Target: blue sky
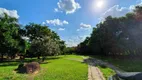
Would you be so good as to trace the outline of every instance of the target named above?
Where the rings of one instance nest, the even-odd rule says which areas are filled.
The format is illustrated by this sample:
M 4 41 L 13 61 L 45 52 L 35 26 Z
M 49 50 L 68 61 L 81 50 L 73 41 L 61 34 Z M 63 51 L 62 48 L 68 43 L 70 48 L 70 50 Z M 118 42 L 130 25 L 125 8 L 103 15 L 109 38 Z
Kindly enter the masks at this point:
M 142 1 L 140 0 L 96 0 L 1 0 L 0 5 L 0 15 L 4 12 L 13 17 L 15 17 L 19 19 L 20 24 L 24 25 L 30 23 L 28 22 L 40 23 L 38 24 L 48 25 L 50 29 L 51 29 L 58 33 L 62 40 L 66 41 L 67 46 L 75 46 L 79 43 L 84 40 L 86 36 L 89 36 L 92 31 L 92 28 L 96 26 L 97 22 L 98 23 L 106 17 L 110 15 L 114 17 L 119 17 L 124 15 L 127 13 L 132 11 L 135 5 L 137 5 L 142 4 Z

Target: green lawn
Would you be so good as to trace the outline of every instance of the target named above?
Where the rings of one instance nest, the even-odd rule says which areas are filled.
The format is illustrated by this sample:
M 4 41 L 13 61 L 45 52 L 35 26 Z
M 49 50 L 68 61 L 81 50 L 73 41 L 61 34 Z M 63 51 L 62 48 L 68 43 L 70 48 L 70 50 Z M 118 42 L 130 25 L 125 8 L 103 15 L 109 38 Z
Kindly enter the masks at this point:
M 142 60 L 128 59 L 115 59 L 108 57 L 104 57 L 100 56 L 102 57 L 98 56 L 94 56 L 94 57 L 102 60 L 110 63 L 121 69 L 125 71 L 132 72 L 142 72 Z
M 10 62 L 0 63 L 0 80 L 25 80 L 29 79 L 29 80 L 34 78 L 34 80 L 87 80 L 88 78 L 88 68 L 87 64 L 74 60 L 70 60 L 70 59 L 74 59 L 83 60 L 82 56 L 71 55 L 67 55 L 67 56 L 49 57 L 48 57 L 46 61 L 44 61 L 49 63 L 41 64 L 41 71 L 37 74 L 31 75 L 15 73 L 13 70 L 17 68 L 18 64 L 18 62 Z M 26 61 L 28 61 L 31 59 L 26 59 Z

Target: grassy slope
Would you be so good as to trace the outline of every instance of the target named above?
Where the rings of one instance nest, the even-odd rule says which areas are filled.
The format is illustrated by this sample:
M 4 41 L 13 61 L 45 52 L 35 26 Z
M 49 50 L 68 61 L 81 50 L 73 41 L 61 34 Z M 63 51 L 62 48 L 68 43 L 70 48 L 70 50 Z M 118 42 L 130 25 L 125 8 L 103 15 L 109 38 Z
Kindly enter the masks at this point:
M 82 57 L 81 56 L 69 55 L 67 56 L 60 56 L 59 59 L 58 59 L 51 57 L 47 59 L 48 63 L 46 64 L 41 64 L 41 71 L 37 74 L 33 75 L 19 74 L 18 74 L 12 71 L 16 68 L 17 68 L 17 64 L 18 63 L 14 63 L 12 64 L 16 64 L 16 65 L 10 66 L 3 66 L 3 68 L 1 63 L 0 66 L 0 80 L 26 80 L 34 77 L 35 80 L 87 80 L 88 74 L 88 68 L 87 64 L 86 64 L 76 61 L 65 59 L 68 58 L 73 58 L 77 59 L 82 60 Z M 5 62 L 4 64 L 6 64 Z
M 125 71 L 132 72 L 142 72 L 142 61 L 138 60 L 130 59 L 124 59 L 126 60 L 122 59 L 115 59 L 104 57 L 96 56 L 94 57 L 110 63 Z
M 101 71 L 103 74 L 105 78 L 106 79 L 107 79 L 111 76 L 115 74 L 115 73 L 112 69 L 105 67 L 107 68 L 103 68 L 99 66 L 98 67 Z

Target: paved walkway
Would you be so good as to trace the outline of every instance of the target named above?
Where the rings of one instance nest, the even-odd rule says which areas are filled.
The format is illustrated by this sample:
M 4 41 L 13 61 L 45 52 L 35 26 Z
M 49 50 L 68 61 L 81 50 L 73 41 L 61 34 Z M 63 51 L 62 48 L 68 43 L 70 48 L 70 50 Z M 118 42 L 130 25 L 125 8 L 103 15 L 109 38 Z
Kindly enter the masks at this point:
M 88 61 L 84 61 L 88 63 L 88 80 L 105 80 L 105 79 L 102 73 L 99 68 L 95 66 L 94 60 L 90 60 L 87 58 L 83 57 L 84 60 L 86 60 Z M 88 59 L 89 60 L 87 60 L 87 59 Z
M 104 79 L 102 72 L 99 70 L 100 69 L 94 66 L 88 65 L 88 80 L 105 80 L 105 77 Z

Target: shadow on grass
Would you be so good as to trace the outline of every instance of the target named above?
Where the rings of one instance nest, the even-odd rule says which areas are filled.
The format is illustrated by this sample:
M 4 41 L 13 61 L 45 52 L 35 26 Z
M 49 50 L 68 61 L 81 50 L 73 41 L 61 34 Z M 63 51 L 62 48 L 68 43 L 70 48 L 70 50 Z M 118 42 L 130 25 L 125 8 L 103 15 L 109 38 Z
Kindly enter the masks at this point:
M 44 60 L 51 60 L 60 59 L 62 57 L 49 57 Z
M 16 66 L 20 63 L 18 63 L 7 62 L 5 63 L 0 63 L 0 67 L 12 66 Z
M 53 60 L 62 58 L 60 57 L 47 57 L 44 62 L 40 62 L 42 60 L 40 59 L 33 58 L 31 59 L 32 58 L 27 58 L 21 61 L 20 59 L 10 60 L 6 60 L 2 62 L 0 62 L 0 67 L 13 66 L 17 66 L 21 63 L 24 62 L 25 63 L 34 62 L 38 62 L 41 64 L 48 64 L 49 63 L 48 60 Z
M 113 69 L 113 70 L 117 70 L 129 72 L 142 72 L 142 60 L 128 57 L 127 58 L 125 57 L 117 58 L 106 56 L 101 56 L 95 55 L 97 56 L 90 56 L 87 60 L 86 58 L 85 62 L 88 61 L 95 63 L 96 64 L 90 64 L 92 65 L 96 66 L 94 65 L 100 65 L 104 66 L 105 65 Z
M 29 63 L 27 62 L 38 61 L 35 59 L 26 59 L 21 61 L 20 59 L 16 59 L 14 60 L 9 60 L 1 62 L 0 63 L 0 67 L 12 66 L 16 66 L 23 62 Z
M 6 76 L 8 77 L 4 77 L 4 80 L 11 80 L 12 76 Z
M 95 57 L 90 57 L 86 59 L 85 58 L 84 62 L 87 63 L 92 66 L 99 66 L 103 68 L 109 67 L 110 68 L 114 70 L 115 72 L 115 70 L 122 71 L 124 71 L 119 68 L 107 62 L 100 59 L 94 58 Z

